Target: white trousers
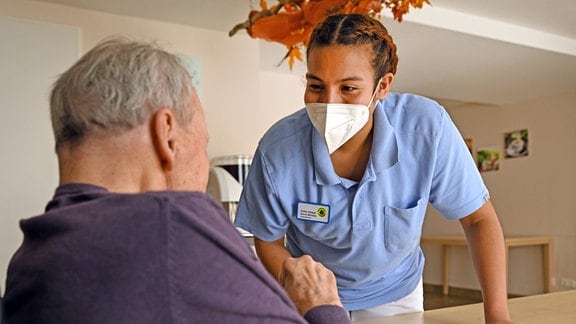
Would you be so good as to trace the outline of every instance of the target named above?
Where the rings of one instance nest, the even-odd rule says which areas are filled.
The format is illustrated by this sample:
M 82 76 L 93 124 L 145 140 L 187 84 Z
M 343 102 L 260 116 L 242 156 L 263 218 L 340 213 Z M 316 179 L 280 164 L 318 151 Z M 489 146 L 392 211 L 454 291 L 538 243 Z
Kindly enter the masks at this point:
M 415 290 L 407 296 L 393 302 L 381 305 L 366 309 L 354 311 L 350 312 L 351 321 L 366 319 L 389 316 L 408 313 L 419 312 L 423 312 L 423 283 L 421 278 L 420 281 Z

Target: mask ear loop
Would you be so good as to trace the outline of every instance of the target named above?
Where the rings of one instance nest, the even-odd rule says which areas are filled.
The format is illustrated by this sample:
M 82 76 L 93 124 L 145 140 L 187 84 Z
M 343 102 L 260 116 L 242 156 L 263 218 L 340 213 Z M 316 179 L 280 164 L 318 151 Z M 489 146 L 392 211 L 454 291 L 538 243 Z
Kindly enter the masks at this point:
M 368 105 L 367 107 L 370 108 L 377 92 L 378 92 L 382 79 L 382 76 L 378 81 L 376 85 L 376 87 L 372 95 Z

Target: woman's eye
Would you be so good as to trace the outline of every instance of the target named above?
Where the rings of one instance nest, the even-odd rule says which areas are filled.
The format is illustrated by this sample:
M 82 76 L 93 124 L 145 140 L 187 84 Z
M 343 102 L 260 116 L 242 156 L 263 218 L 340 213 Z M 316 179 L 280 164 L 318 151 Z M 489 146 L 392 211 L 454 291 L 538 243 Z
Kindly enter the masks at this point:
M 353 92 L 357 90 L 357 88 L 356 87 L 348 86 L 344 86 L 341 88 L 343 92 Z
M 322 91 L 323 87 L 321 85 L 317 84 L 311 84 L 307 87 L 312 91 L 317 92 Z

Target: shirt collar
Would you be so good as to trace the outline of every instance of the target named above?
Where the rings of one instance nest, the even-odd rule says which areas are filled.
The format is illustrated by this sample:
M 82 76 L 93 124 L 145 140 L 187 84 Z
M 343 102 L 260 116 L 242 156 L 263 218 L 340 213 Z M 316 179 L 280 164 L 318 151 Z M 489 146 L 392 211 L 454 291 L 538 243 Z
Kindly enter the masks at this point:
M 383 171 L 395 165 L 398 161 L 398 148 L 395 129 L 390 123 L 387 115 L 385 111 L 385 101 L 380 101 L 376 107 L 374 113 L 374 133 L 373 144 L 371 152 L 370 164 L 376 174 L 377 173 Z
M 332 164 L 327 146 L 323 139 L 316 129 L 312 126 L 312 141 L 311 145 L 313 154 L 314 164 L 315 177 L 317 185 L 334 185 L 340 183 L 340 179 L 335 172 Z

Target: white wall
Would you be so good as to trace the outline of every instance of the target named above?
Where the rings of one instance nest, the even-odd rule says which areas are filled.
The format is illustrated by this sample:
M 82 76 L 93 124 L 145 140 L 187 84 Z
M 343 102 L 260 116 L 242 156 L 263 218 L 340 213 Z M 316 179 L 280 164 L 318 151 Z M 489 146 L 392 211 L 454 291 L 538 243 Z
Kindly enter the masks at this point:
M 229 154 L 253 152 L 255 146 L 256 132 L 258 121 L 246 112 L 259 106 L 259 58 L 258 43 L 244 35 L 229 37 L 226 33 L 155 21 L 109 14 L 48 3 L 23 0 L 0 0 L 0 15 L 10 16 L 71 26 L 79 28 L 81 32 L 81 49 L 82 53 L 88 50 L 101 40 L 112 35 L 123 35 L 135 39 L 155 41 L 169 51 L 199 59 L 202 63 L 202 87 L 205 111 L 210 134 L 209 155 L 214 156 Z
M 294 112 L 304 107 L 304 97 L 305 82 L 303 76 L 288 74 L 268 72 L 260 72 L 260 101 L 258 109 L 252 114 L 258 121 L 257 125 L 258 129 L 259 137 L 274 123 L 281 118 Z
M 59 74 L 77 59 L 79 48 L 79 29 L 69 27 L 0 17 L 0 43 L 2 47 L 0 54 L 0 108 L 3 116 L 0 120 L 0 151 L 2 155 L 0 162 L 0 177 L 2 186 L 0 192 L 0 270 L 0 286 L 4 289 L 4 273 L 10 257 L 18 246 L 22 238 L 18 225 L 20 217 L 41 214 L 57 183 L 57 168 L 56 157 L 53 150 L 54 143 L 50 123 L 48 103 L 48 89 Z

